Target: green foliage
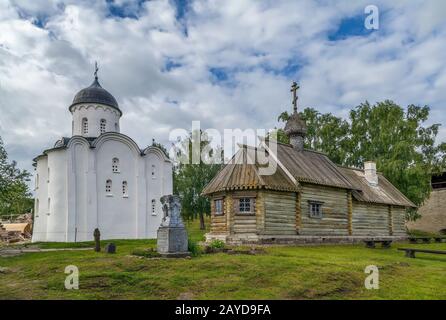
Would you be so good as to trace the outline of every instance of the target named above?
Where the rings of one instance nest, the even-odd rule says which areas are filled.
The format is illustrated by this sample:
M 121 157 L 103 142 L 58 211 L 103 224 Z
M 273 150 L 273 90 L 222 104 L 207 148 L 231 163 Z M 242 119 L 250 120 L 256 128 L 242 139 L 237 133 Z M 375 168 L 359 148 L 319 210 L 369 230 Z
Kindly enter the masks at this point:
M 216 239 L 212 241 L 209 245 L 210 248 L 215 249 L 221 249 L 225 248 L 225 243 L 221 240 Z
M 426 106 L 422 107 L 413 105 L 409 105 L 405 110 L 390 100 L 386 100 L 373 105 L 365 102 L 350 111 L 349 121 L 336 117 L 331 114 L 322 114 L 311 108 L 307 108 L 300 115 L 307 122 L 308 131 L 305 140 L 305 147 L 326 153 L 331 160 L 340 165 L 356 167 L 362 167 L 365 161 L 370 160 L 377 162 L 377 169 L 414 203 L 419 206 L 429 197 L 431 176 L 446 169 L 446 143 L 435 145 L 435 139 L 440 125 L 422 126 L 428 119 L 430 109 Z M 278 141 L 288 143 L 288 139 L 281 128 L 277 133 Z M 415 210 L 410 210 L 407 218 L 412 220 L 420 217 Z M 288 113 L 284 112 L 279 117 L 279 121 L 286 121 L 289 117 Z
M 211 147 L 211 141 L 206 134 L 199 132 L 190 133 L 189 138 L 182 140 L 182 149 L 178 151 L 177 155 L 180 160 L 184 160 L 176 164 L 173 175 L 174 183 L 174 193 L 180 196 L 182 203 L 182 214 L 185 219 L 191 219 L 200 218 L 200 228 L 204 230 L 204 215 L 210 215 L 210 203 L 209 199 L 201 194 L 204 188 L 212 179 L 221 168 L 223 160 L 222 157 L 222 152 L 220 148 L 215 149 Z M 200 154 L 193 156 L 193 149 L 192 145 L 193 141 L 197 141 L 196 145 L 200 145 L 200 150 L 205 156 L 205 161 L 201 160 Z M 205 163 L 215 157 L 219 158 L 220 163 Z M 191 163 L 194 158 L 198 158 L 198 163 Z M 201 133 L 201 139 L 198 137 Z M 187 162 L 185 159 L 189 159 Z
M 433 237 L 438 236 L 438 234 L 424 231 L 418 230 L 412 229 L 414 230 L 409 230 L 408 233 L 409 236 L 418 237 Z
M 191 239 L 188 239 L 188 250 L 191 254 L 193 256 L 197 256 L 201 254 L 201 249 L 197 242 Z
M 18 169 L 15 161 L 9 162 L 7 153 L 4 147 L 2 139 L 0 137 L 0 216 L 11 216 L 25 213 L 30 211 L 33 207 L 33 202 L 30 198 L 31 195 L 28 188 L 27 183 L 30 179 L 30 174 L 25 170 Z

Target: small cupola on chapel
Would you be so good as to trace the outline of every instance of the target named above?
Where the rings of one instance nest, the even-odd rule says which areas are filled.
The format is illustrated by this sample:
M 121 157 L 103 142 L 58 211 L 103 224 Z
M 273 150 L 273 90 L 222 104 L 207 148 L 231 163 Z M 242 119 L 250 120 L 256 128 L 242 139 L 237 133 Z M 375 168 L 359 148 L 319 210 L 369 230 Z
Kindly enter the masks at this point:
M 285 134 L 289 137 L 290 143 L 296 150 L 301 151 L 304 149 L 304 139 L 307 131 L 307 127 L 305 122 L 299 115 L 298 110 L 297 112 L 298 106 L 298 100 L 297 91 L 299 87 L 296 82 L 293 82 L 291 89 L 293 100 L 292 99 L 293 108 L 293 112 L 290 116 L 286 123 L 284 130 Z

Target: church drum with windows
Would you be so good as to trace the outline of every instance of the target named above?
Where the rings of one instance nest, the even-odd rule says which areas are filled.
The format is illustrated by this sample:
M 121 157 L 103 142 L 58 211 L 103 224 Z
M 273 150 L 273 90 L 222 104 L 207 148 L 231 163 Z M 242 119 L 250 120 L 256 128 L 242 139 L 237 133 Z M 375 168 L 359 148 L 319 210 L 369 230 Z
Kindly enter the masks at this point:
M 55 143 L 54 147 L 46 150 L 34 159 L 35 173 L 35 215 L 32 241 L 51 241 L 68 242 L 92 240 L 94 228 L 99 228 L 102 239 L 119 239 L 156 238 L 156 233 L 162 218 L 162 210 L 159 198 L 172 192 L 172 163 L 161 149 L 153 145 L 141 150 L 131 138 L 121 133 L 119 121 L 122 113 L 115 98 L 100 85 L 96 74 L 92 85 L 80 91 L 75 97 L 69 108 L 73 118 L 72 125 L 72 136 L 62 138 Z

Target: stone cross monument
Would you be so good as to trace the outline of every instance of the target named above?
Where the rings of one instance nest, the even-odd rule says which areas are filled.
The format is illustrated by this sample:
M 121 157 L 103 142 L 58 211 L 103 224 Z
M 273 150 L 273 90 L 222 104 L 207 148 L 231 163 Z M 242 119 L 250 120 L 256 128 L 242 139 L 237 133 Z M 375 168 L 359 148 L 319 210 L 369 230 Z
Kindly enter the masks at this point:
M 188 248 L 188 236 L 181 217 L 181 206 L 179 197 L 175 195 L 167 195 L 160 198 L 164 215 L 157 234 L 157 251 L 162 255 L 170 257 L 181 257 L 189 255 Z

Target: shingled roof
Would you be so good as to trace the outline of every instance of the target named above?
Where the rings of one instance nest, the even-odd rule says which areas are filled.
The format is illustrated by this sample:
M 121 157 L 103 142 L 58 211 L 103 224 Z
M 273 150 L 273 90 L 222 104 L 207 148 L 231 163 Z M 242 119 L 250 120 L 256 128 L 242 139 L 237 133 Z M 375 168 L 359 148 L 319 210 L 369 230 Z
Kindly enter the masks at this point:
M 328 186 L 350 190 L 357 201 L 363 202 L 394 205 L 410 207 L 416 206 L 408 199 L 380 173 L 378 186 L 371 186 L 365 178 L 363 170 L 341 167 L 333 163 L 325 154 L 310 150 L 298 151 L 288 144 L 278 143 L 275 155 L 277 159 L 277 169 L 273 175 L 260 175 L 259 171 L 260 165 L 256 163 L 252 164 L 246 161 L 237 161 L 246 154 L 246 149 L 258 149 L 243 145 L 230 162 L 224 166 L 204 189 L 202 194 L 207 195 L 223 191 L 238 190 L 261 189 L 296 192 L 301 189 L 300 183 L 307 183 Z M 272 153 L 271 149 L 261 147 L 262 151 Z
M 260 165 L 258 163 L 252 164 L 246 163 L 242 163 L 237 160 L 244 156 L 244 154 L 249 147 L 243 146 L 234 156 L 229 163 L 223 167 L 204 189 L 202 193 L 205 195 L 223 191 L 236 190 L 263 189 L 262 188 L 273 190 L 294 192 L 298 191 L 298 187 L 287 175 L 282 168 L 278 167 L 273 175 L 259 175 L 259 169 Z
M 364 175 L 364 171 L 360 169 L 340 167 L 340 169 L 353 185 L 358 186 L 358 190 L 352 192 L 353 197 L 358 201 L 363 202 L 376 203 L 409 207 L 415 207 L 417 206 L 406 197 L 380 173 L 378 173 L 378 185 L 373 186 L 368 183 Z
M 301 151 L 298 151 L 288 144 L 277 143 L 277 157 L 280 163 L 284 165 L 297 181 L 343 188 L 348 189 L 355 189 L 355 188 L 339 169 L 337 165 L 332 162 L 325 154 L 311 150 L 305 149 Z

